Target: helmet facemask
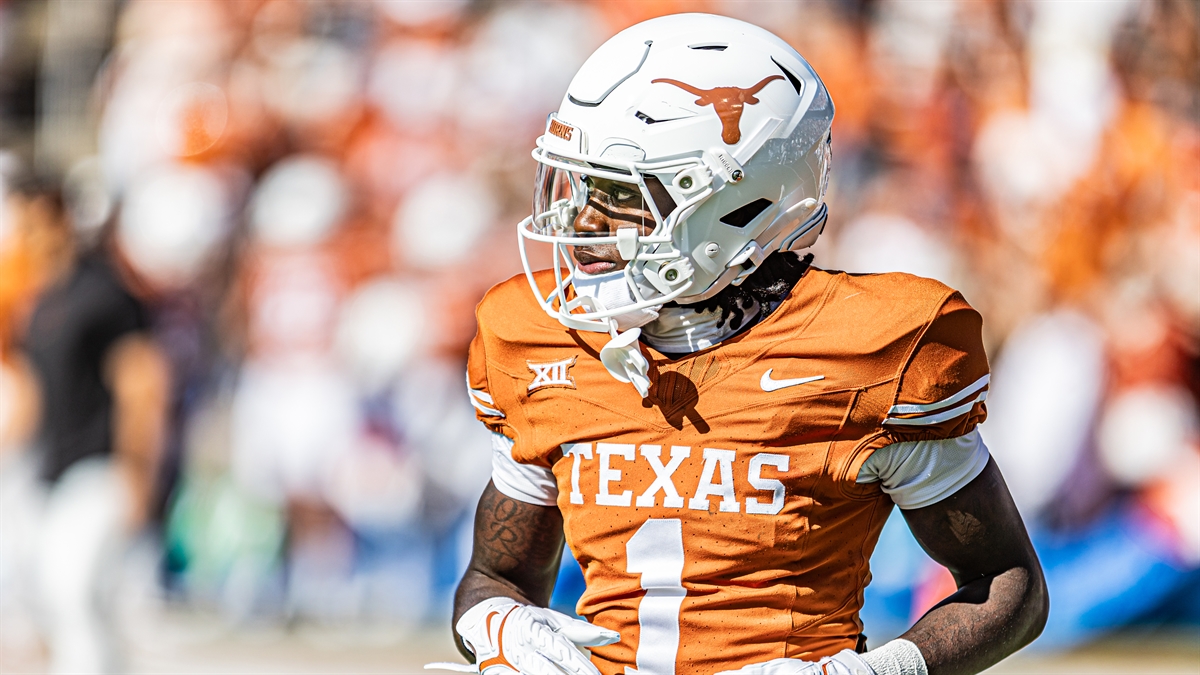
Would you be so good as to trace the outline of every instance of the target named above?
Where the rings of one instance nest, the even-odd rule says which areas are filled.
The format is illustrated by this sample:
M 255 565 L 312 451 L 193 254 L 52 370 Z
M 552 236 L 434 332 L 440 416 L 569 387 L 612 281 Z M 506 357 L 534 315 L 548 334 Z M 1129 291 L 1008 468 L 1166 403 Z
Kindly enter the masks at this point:
M 553 255 L 554 288 L 547 294 L 538 293 L 543 308 L 570 328 L 615 333 L 646 322 L 629 324 L 630 315 L 655 311 L 664 304 L 687 293 L 692 286 L 692 266 L 676 245 L 675 236 L 687 216 L 713 192 L 710 188 L 695 190 L 680 205 L 662 184 L 701 164 L 699 158 L 653 163 L 605 158 L 605 165 L 539 149 L 533 215 L 519 225 L 521 253 L 529 272 L 526 239 L 551 244 Z M 610 259 L 615 251 L 626 264 L 622 270 L 585 272 L 572 252 L 584 248 L 581 258 L 589 257 L 585 249 L 597 249 Z M 612 303 L 613 294 L 590 295 L 585 288 L 598 276 L 622 278 L 629 298 Z M 608 221 L 605 228 L 595 226 L 597 212 Z

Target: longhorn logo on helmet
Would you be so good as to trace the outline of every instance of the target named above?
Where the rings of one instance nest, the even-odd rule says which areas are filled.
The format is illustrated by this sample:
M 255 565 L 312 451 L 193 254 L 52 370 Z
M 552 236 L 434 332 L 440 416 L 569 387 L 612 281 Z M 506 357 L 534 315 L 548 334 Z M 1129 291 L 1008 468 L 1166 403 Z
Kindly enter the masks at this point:
M 722 123 L 722 140 L 728 145 L 737 144 L 741 139 L 740 121 L 745 105 L 753 105 L 761 102 L 755 95 L 772 81 L 785 79 L 780 75 L 774 75 L 765 78 L 751 87 L 746 89 L 735 87 L 718 87 L 705 90 L 673 79 L 665 78 L 653 79 L 651 83 L 667 83 L 680 88 L 698 97 L 694 104 L 700 106 L 712 105 Z

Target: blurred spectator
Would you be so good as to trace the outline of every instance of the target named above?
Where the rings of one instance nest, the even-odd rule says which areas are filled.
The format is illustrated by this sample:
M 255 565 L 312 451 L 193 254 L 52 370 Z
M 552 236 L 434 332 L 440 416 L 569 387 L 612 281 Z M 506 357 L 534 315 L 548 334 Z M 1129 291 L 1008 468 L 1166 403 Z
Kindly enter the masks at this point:
M 107 240 L 96 248 L 77 251 L 60 197 L 51 190 L 36 192 L 35 200 L 46 200 L 43 226 L 57 232 L 61 242 L 45 269 L 58 272 L 36 304 L 22 343 L 36 374 L 41 416 L 37 440 L 38 474 L 45 488 L 35 548 L 37 600 L 44 615 L 53 673 L 109 673 L 123 668 L 114 623 L 112 587 L 128 537 L 147 521 L 165 429 L 169 373 L 162 352 L 146 333 L 145 306 L 134 294 L 139 281 Z

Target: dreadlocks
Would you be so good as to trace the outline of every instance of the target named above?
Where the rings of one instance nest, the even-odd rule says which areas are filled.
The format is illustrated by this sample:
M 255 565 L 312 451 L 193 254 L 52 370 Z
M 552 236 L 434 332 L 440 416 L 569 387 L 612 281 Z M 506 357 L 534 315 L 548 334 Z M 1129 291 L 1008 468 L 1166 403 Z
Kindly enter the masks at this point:
M 719 309 L 721 313 L 717 325 L 722 327 L 727 319 L 734 330 L 740 328 L 745 318 L 745 311 L 757 305 L 761 308 L 761 318 L 765 318 L 778 306 L 809 268 L 815 256 L 810 253 L 801 258 L 795 252 L 782 251 L 771 254 L 763 261 L 762 265 L 739 286 L 729 285 L 707 300 L 687 305 L 697 312 L 713 311 Z

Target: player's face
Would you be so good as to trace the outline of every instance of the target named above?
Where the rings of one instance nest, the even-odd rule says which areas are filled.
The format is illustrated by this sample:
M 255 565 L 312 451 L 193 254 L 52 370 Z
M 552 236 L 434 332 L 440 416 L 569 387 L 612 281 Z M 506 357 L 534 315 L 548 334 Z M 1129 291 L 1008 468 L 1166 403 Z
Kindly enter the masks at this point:
M 636 184 L 591 177 L 585 177 L 584 181 L 588 189 L 588 199 L 574 221 L 575 236 L 612 236 L 620 228 L 638 228 L 639 234 L 648 235 L 655 229 L 656 221 L 639 188 Z M 620 257 L 615 244 L 600 244 L 593 246 L 576 246 L 571 251 L 576 263 L 583 272 L 594 275 L 622 269 L 629 263 Z M 656 192 L 661 192 L 668 202 L 670 198 L 660 181 L 648 175 L 646 185 L 657 202 L 664 202 Z
M 640 234 L 647 234 L 654 229 L 655 223 L 653 215 L 647 208 L 639 187 L 635 184 L 585 176 L 584 181 L 588 189 L 587 201 L 574 221 L 574 228 L 576 236 L 611 236 L 620 228 L 638 228 Z M 600 274 L 625 268 L 628 261 L 622 260 L 615 244 L 599 244 L 594 246 L 577 246 L 573 248 L 572 254 L 578 267 L 587 274 Z

